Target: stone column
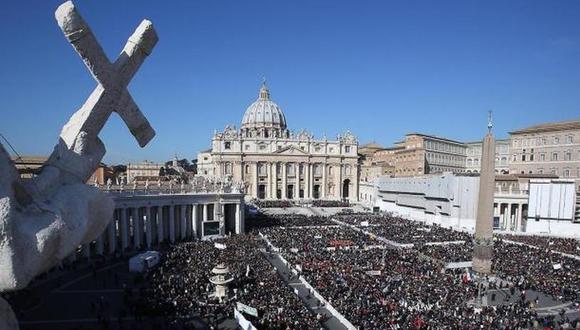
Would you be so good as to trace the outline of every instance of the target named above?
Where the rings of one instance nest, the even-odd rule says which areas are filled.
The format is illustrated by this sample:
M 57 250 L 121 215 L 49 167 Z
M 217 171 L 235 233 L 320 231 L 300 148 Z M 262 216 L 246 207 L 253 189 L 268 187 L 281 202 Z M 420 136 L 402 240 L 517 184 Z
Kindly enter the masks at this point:
M 203 204 L 203 216 L 200 228 L 200 233 L 199 237 L 203 237 L 204 235 L 204 230 L 205 222 L 208 221 L 208 204 Z
M 186 205 L 181 205 L 180 208 L 180 238 L 181 240 L 185 240 L 187 236 L 187 228 L 186 209 Z
M 220 208 L 219 221 L 220 235 L 225 235 L 225 204 L 222 202 L 221 202 L 218 204 Z
M 277 180 L 278 176 L 277 171 L 277 163 L 275 162 L 273 163 L 272 164 L 273 177 L 272 190 L 272 197 L 273 199 L 277 199 Z
M 515 227 L 514 222 L 514 218 L 512 214 L 512 204 L 510 203 L 508 203 L 507 213 L 509 226 L 511 232 L 512 231 L 513 231 Z
M 116 249 L 117 242 L 116 227 L 118 222 L 120 222 L 120 213 L 124 210 L 122 209 L 117 209 L 114 213 L 114 217 L 107 227 L 108 250 L 108 254 L 114 254 Z
M 158 206 L 157 209 L 156 217 L 157 221 L 157 243 L 162 243 L 164 240 L 164 224 L 165 214 L 166 212 L 164 207 L 162 206 Z
M 242 235 L 245 231 L 245 205 L 243 197 L 240 202 L 240 211 L 239 215 L 240 217 L 240 233 L 242 233 Z
M 254 181 L 254 188 L 252 189 L 253 191 L 254 196 L 251 197 L 258 198 L 258 186 L 259 180 L 258 165 L 258 161 L 254 162 L 254 176 L 255 174 Z
M 120 227 L 120 231 L 121 247 L 122 251 L 120 252 L 125 252 L 128 246 L 129 242 L 128 222 L 127 213 L 127 209 L 121 209 Z
M 501 222 L 502 222 L 502 226 L 503 230 L 509 230 L 509 224 L 507 220 L 506 210 L 505 208 L 502 214 L 502 208 L 505 203 L 501 203 L 498 205 L 500 205 L 499 209 Z
M 509 230 L 512 231 L 513 231 L 515 226 L 514 225 L 512 213 L 512 205 L 513 204 L 509 203 L 507 205 L 507 210 L 506 215 L 507 213 L 507 218 L 509 226 Z
M 299 196 L 300 180 L 300 163 L 294 163 L 294 169 L 295 179 L 293 199 L 295 200 L 299 200 Z
M 153 241 L 152 223 L 151 214 L 151 206 L 145 206 L 145 220 L 139 213 L 139 208 L 133 208 L 133 217 L 139 219 L 139 226 L 137 232 L 139 237 L 135 241 L 135 249 L 137 249 L 144 245 L 146 245 L 148 249 L 151 248 L 151 244 Z M 140 234 L 143 233 L 143 236 Z
M 287 199 L 287 165 L 286 163 L 282 163 L 282 199 Z
M 490 131 L 485 137 L 483 141 L 479 191 L 475 236 L 475 244 L 473 254 L 473 269 L 480 274 L 488 274 L 491 272 L 493 248 L 493 205 L 495 174 L 495 141 Z
M 341 200 L 343 195 L 343 172 L 344 168 L 342 164 L 339 163 L 337 166 L 338 167 L 338 171 L 337 175 L 338 179 L 338 190 L 337 188 L 338 195 L 338 199 Z M 352 192 L 351 192 L 349 188 L 349 197 Z
M 192 204 L 192 219 L 191 217 L 192 223 L 192 237 L 199 237 L 198 234 L 199 227 L 198 226 L 197 209 L 198 205 L 196 204 Z
M 310 199 L 311 197 L 311 187 L 312 183 L 311 178 L 311 165 L 310 163 L 306 163 L 305 166 L 305 178 L 304 195 L 305 199 Z
M 324 199 L 326 198 L 327 186 L 327 167 L 326 163 L 322 163 L 322 186 L 320 199 Z
M 352 165 L 352 170 L 355 171 L 355 180 L 356 184 L 353 186 L 355 186 L 356 194 L 356 201 L 360 200 L 359 199 L 360 191 L 360 169 L 358 164 L 356 163 Z
M 266 188 L 267 186 L 266 194 L 266 198 L 270 198 L 270 199 L 274 198 L 273 193 L 273 188 L 272 190 L 273 183 L 272 185 L 273 180 L 272 169 L 272 165 L 271 163 L 267 163 L 266 165 L 267 175 L 267 183 Z
M 137 207 L 133 207 L 132 210 L 132 219 L 133 239 L 134 248 L 139 249 L 142 243 L 141 239 L 142 225 L 142 218 L 140 218 L 139 212 L 139 208 Z
M 240 203 L 236 203 L 235 218 L 235 226 L 236 234 L 242 234 L 241 228 L 242 230 L 241 223 L 241 218 L 240 211 L 241 213 Z
M 522 228 L 523 214 L 523 204 L 519 203 L 518 206 L 518 211 L 517 226 L 517 231 L 522 231 L 521 226 Z
M 169 217 L 168 215 L 169 227 L 169 239 L 170 243 L 174 243 L 175 241 L 175 213 L 176 209 L 173 205 L 169 205 L 168 208 Z
M 219 220 L 218 213 L 218 207 L 220 207 L 220 203 L 213 203 L 213 216 L 212 221 L 216 221 Z

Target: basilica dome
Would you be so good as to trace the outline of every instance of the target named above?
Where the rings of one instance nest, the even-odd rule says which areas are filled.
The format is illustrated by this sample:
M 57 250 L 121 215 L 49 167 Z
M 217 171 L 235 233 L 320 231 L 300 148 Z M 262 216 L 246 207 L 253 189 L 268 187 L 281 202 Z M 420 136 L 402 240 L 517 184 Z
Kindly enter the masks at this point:
M 258 99 L 249 106 L 246 110 L 243 117 L 241 127 L 242 131 L 270 132 L 274 135 L 277 135 L 281 132 L 286 131 L 286 121 L 285 116 L 281 108 L 274 102 L 270 98 L 270 93 L 265 83 L 260 88 Z

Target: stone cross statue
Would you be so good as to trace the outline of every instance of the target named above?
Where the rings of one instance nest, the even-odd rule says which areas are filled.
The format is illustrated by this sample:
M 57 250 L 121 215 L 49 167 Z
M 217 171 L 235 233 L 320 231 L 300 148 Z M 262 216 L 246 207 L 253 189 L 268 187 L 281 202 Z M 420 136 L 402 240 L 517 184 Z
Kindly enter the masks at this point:
M 129 39 L 117 60 L 111 63 L 88 26 L 78 12 L 72 2 L 68 1 L 59 6 L 55 13 L 56 20 L 64 34 L 99 84 L 78 111 L 74 113 L 62 130 L 57 144 L 38 177 L 26 181 L 22 181 L 6 150 L 0 144 L 0 292 L 24 288 L 37 275 L 49 269 L 71 254 L 79 245 L 91 242 L 99 236 L 112 218 L 114 202 L 95 187 L 85 184 L 97 168 L 105 152 L 105 148 L 98 136 L 112 112 L 118 112 L 142 148 L 154 137 L 155 132 L 133 101 L 126 88 L 131 79 L 159 40 L 150 21 L 143 20 Z M 2 315 L 0 315 L 0 328 L 2 328 Z

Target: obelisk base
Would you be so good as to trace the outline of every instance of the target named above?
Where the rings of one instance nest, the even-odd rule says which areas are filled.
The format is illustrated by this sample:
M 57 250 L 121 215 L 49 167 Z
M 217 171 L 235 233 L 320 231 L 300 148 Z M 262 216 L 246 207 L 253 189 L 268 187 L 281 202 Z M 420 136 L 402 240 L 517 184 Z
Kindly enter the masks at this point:
M 472 266 L 473 270 L 479 274 L 490 274 L 492 265 L 493 246 L 493 242 L 490 244 L 482 243 L 476 243 L 474 247 L 474 251 L 472 261 Z

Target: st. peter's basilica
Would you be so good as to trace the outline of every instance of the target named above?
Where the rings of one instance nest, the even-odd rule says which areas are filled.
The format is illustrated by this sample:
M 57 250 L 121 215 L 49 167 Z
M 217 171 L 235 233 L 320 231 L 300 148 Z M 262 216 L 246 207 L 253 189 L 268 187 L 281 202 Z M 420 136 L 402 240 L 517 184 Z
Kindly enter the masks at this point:
M 295 134 L 287 128 L 286 116 L 282 110 L 271 98 L 269 89 L 264 82 L 260 88 L 258 99 L 246 109 L 239 130 L 232 126 L 226 126 L 223 132 L 215 132 L 212 139 L 212 148 L 198 154 L 198 174 L 210 176 L 229 177 L 235 182 L 243 183 L 247 198 L 303 200 L 321 199 L 357 201 L 358 187 L 359 178 L 357 162 L 358 158 L 358 142 L 356 137 L 348 131 L 331 142 L 325 137 L 317 140 L 310 132 L 302 130 Z

